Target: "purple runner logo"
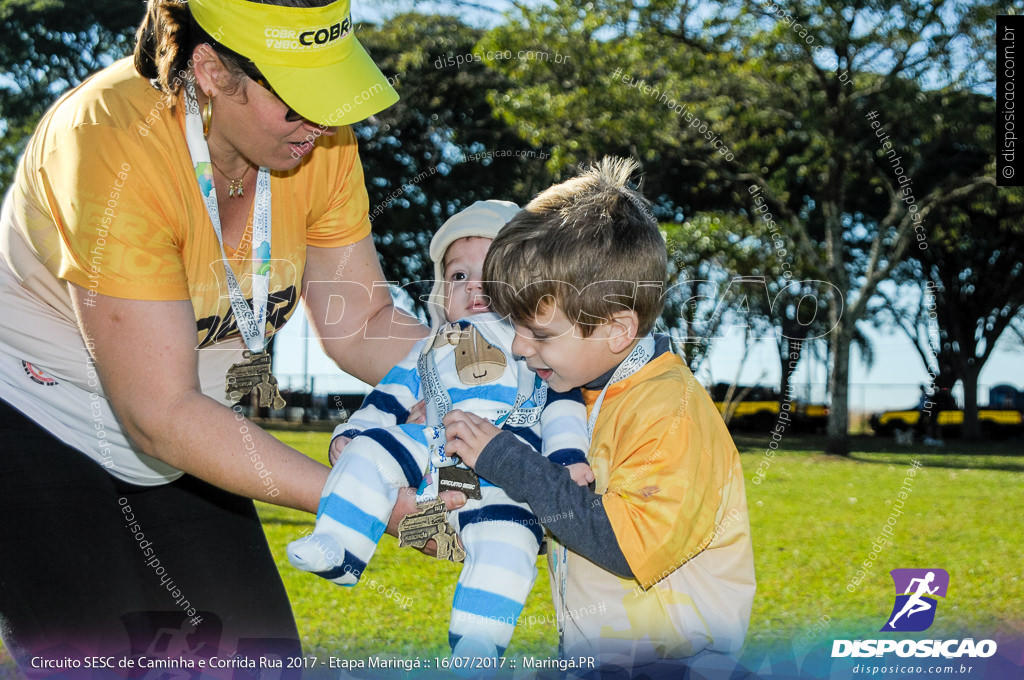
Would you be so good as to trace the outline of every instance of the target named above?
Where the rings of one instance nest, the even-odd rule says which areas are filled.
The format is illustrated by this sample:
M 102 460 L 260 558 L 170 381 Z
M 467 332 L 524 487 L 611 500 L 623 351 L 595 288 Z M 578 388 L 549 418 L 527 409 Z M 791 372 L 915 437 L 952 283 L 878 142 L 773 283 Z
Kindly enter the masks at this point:
M 896 591 L 895 603 L 888 621 L 880 631 L 922 632 L 926 630 L 933 624 L 938 602 L 935 597 L 946 598 L 949 582 L 949 574 L 944 569 L 895 569 L 890 572 L 893 579 Z

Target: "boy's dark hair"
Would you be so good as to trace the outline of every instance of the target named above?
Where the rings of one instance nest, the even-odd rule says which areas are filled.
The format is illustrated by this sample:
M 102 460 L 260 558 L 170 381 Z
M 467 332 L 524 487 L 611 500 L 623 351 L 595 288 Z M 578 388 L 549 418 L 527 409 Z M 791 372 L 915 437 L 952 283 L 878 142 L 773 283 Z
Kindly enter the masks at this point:
M 553 303 L 579 328 L 584 337 L 590 336 L 595 328 L 610 319 L 614 313 L 628 308 L 637 311 L 640 336 L 650 332 L 663 307 L 662 295 L 667 273 L 666 244 L 643 196 L 626 184 L 638 165 L 633 159 L 606 157 L 580 175 L 547 189 L 538 195 L 503 228 L 490 247 L 484 265 L 483 276 L 492 311 L 521 325 L 536 318 L 540 308 Z

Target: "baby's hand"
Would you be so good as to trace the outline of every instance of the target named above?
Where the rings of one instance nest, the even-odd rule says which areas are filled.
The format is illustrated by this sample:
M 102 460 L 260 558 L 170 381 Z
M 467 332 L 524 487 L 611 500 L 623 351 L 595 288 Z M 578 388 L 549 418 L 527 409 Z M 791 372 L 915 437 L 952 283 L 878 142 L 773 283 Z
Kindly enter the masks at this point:
M 329 460 L 331 467 L 335 464 L 338 458 L 347 444 L 351 441 L 351 438 L 343 436 L 339 436 L 332 439 L 329 448 Z
M 425 424 L 426 420 L 426 414 L 425 401 L 420 399 L 409 411 L 406 423 L 409 424 Z
M 595 476 L 590 466 L 586 463 L 574 463 L 566 466 L 570 473 L 571 478 L 580 486 L 586 486 L 595 481 Z

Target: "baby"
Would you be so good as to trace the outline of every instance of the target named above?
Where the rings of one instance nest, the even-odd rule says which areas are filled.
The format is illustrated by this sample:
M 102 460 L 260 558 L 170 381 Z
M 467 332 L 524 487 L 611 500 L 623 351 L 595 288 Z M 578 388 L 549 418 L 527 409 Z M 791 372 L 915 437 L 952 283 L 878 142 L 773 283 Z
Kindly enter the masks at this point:
M 290 563 L 342 585 L 355 585 L 373 554 L 403 486 L 419 487 L 418 502 L 437 498 L 439 479 L 455 462 L 444 454 L 445 433 L 440 420 L 453 407 L 474 413 L 517 436 L 552 461 L 568 467 L 570 476 L 582 486 L 595 480 L 585 458 L 588 445 L 585 410 L 579 389 L 563 394 L 553 392 L 509 351 L 515 334 L 510 325 L 491 313 L 482 292 L 481 273 L 489 243 L 519 208 L 511 202 L 491 200 L 478 202 L 449 219 L 433 237 L 429 252 L 435 266 L 435 283 L 428 302 L 435 332 L 421 343 L 380 382 L 346 424 L 339 426 L 332 441 L 332 458 L 342 449 L 323 491 L 314 532 L 288 545 Z M 536 578 L 536 560 L 542 536 L 541 524 L 525 504 L 513 501 L 499 488 L 479 479 L 480 496 L 447 516 L 465 548 L 466 557 L 453 600 L 449 637 L 454 657 L 501 656 L 509 642 L 518 616 Z M 422 398 L 426 401 L 427 425 L 407 424 L 410 409 Z

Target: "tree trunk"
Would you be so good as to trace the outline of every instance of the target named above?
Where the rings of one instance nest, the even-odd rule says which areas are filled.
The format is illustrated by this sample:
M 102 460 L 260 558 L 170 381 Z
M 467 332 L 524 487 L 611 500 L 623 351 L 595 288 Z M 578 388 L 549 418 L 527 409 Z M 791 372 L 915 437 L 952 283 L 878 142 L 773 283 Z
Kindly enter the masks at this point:
M 782 345 L 782 351 L 780 352 L 781 376 L 779 388 L 779 398 L 783 401 L 787 400 L 790 378 L 790 374 L 787 369 L 789 362 L 789 353 L 792 342 L 788 339 L 784 339 Z
M 853 328 L 847 320 L 839 319 L 834 327 L 829 339 L 830 351 L 829 391 L 831 399 L 827 432 L 828 436 L 825 449 L 826 453 L 843 456 L 849 456 L 848 415 L 849 362 Z
M 978 381 L 980 370 L 973 365 L 969 365 L 963 373 L 962 379 L 964 394 L 964 418 L 960 436 L 965 440 L 975 441 L 981 439 L 982 433 L 978 417 Z
M 958 378 L 956 370 L 953 367 L 952 362 L 947 359 L 946 363 L 942 363 L 942 357 L 940 357 L 940 371 L 937 375 L 934 381 L 934 388 L 939 389 L 947 389 L 951 390 L 956 383 Z

